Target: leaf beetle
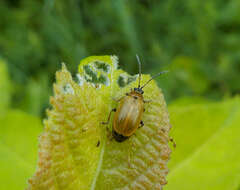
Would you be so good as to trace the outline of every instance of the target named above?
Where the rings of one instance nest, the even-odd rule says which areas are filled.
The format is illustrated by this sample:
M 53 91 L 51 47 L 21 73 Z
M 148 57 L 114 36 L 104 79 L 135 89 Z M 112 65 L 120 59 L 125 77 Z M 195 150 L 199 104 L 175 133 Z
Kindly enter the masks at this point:
M 159 73 L 154 76 L 149 80 L 142 86 L 141 85 L 141 63 L 139 58 L 137 54 L 136 56 L 139 66 L 139 76 L 138 87 L 132 90 L 124 96 L 117 100 L 115 101 L 119 102 L 117 108 L 112 109 L 110 113 L 109 114 L 107 122 L 102 122 L 102 124 L 109 124 L 110 119 L 112 112 L 116 112 L 114 116 L 113 124 L 112 133 L 113 138 L 118 142 L 122 142 L 124 141 L 134 134 L 139 127 L 143 127 L 144 125 L 143 121 L 142 120 L 141 121 L 144 110 L 144 103 L 151 102 L 149 101 L 145 101 L 143 97 L 143 92 L 144 94 L 143 88 L 152 80 L 156 77 L 164 73 L 168 72 L 169 71 L 164 71 Z

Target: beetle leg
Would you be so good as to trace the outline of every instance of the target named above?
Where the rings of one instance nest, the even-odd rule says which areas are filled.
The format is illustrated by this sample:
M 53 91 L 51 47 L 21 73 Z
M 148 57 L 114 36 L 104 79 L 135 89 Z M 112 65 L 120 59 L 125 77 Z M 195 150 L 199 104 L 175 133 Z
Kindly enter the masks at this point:
M 173 138 L 171 137 L 169 137 L 170 142 L 174 143 L 173 144 L 173 147 L 176 148 L 176 144 Z
M 139 128 L 143 127 L 144 126 L 144 122 L 141 120 Z
M 161 127 L 161 131 L 168 139 L 173 145 L 174 148 L 176 148 L 176 144 L 173 138 L 171 137 L 166 136 L 165 131 L 166 133 L 166 130 L 162 128 Z
M 143 100 L 144 103 L 148 103 L 152 102 L 152 100 Z
M 112 112 L 116 112 L 116 108 L 114 108 L 114 110 L 113 108 L 109 114 L 107 122 L 101 122 L 101 124 L 108 125 L 109 123 Z

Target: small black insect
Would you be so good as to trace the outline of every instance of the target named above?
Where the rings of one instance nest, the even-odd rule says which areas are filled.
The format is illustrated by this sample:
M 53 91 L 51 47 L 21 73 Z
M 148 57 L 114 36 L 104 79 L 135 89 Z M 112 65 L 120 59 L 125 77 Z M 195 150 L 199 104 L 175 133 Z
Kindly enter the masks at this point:
M 100 141 L 99 139 L 96 145 L 96 147 L 99 147 L 100 145 Z

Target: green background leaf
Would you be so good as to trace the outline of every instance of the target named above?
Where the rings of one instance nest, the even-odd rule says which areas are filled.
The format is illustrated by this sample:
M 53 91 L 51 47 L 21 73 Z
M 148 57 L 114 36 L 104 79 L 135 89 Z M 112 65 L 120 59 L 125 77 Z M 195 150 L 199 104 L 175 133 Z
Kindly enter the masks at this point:
M 11 97 L 11 86 L 10 81 L 6 64 L 6 63 L 0 56 L 0 118 L 3 117 L 7 110 L 9 106 Z
M 173 127 L 172 135 L 175 139 L 177 143 L 177 148 L 173 151 L 171 160 L 169 164 L 170 168 L 170 173 L 168 177 L 169 184 L 164 188 L 167 190 L 174 190 L 178 189 L 191 190 L 227 190 L 236 190 L 240 183 L 240 151 L 240 140 L 239 136 L 240 130 L 239 124 L 240 120 L 240 102 L 239 97 L 222 103 L 210 103 L 202 105 L 189 105 L 184 107 L 182 106 L 177 107 L 173 105 L 170 109 L 171 120 Z
M 36 167 L 37 159 L 37 152 L 38 136 L 42 129 L 41 121 L 37 118 L 29 115 L 21 111 L 15 110 L 9 110 L 6 116 L 0 119 L 0 182 L 0 189 L 2 190 L 6 189 L 11 190 L 21 190 L 27 187 L 27 181 L 34 172 Z

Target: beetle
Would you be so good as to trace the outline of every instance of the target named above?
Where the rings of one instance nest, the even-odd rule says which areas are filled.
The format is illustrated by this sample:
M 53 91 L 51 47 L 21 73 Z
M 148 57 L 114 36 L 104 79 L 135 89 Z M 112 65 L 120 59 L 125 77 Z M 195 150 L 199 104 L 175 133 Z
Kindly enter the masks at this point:
M 117 100 L 115 100 L 119 103 L 117 108 L 112 109 L 110 113 L 109 114 L 107 122 L 102 122 L 102 124 L 109 124 L 110 118 L 112 113 L 115 112 L 113 123 L 112 134 L 113 138 L 118 142 L 122 142 L 126 140 L 134 134 L 139 127 L 143 127 L 144 125 L 143 121 L 142 120 L 142 116 L 144 111 L 144 103 L 151 102 L 149 101 L 144 100 L 143 94 L 144 94 L 143 88 L 152 80 L 156 77 L 164 73 L 168 72 L 169 71 L 164 71 L 159 73 L 154 76 L 149 80 L 142 86 L 141 85 L 141 63 L 139 58 L 137 54 L 136 56 L 139 66 L 139 76 L 138 87 L 135 88 L 128 93 L 124 96 Z

